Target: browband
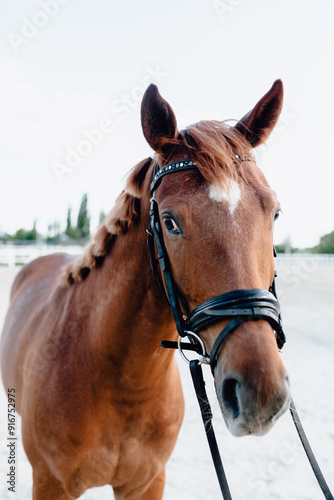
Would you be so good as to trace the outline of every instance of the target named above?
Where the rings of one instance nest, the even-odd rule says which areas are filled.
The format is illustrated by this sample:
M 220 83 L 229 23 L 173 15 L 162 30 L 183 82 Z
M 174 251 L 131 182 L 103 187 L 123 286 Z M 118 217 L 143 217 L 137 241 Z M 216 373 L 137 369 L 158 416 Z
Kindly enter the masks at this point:
M 166 165 L 160 169 L 158 163 L 156 163 L 153 175 L 153 179 L 150 188 L 150 193 L 153 194 L 153 193 L 159 185 L 163 177 L 168 174 L 176 171 L 180 171 L 193 169 L 197 169 L 196 163 L 189 159 L 183 161 L 173 162 Z

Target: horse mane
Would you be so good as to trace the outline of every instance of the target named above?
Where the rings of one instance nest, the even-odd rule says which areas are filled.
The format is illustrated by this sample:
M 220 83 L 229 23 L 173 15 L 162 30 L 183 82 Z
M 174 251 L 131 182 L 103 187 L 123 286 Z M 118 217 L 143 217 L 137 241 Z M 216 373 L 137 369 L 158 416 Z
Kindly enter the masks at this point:
M 233 127 L 228 126 L 226 122 L 211 120 L 213 121 L 201 121 L 190 126 L 180 132 L 180 137 L 184 145 L 191 151 L 193 151 L 194 158 L 201 174 L 209 185 L 219 182 L 226 186 L 232 179 L 237 181 L 240 177 L 245 181 L 244 175 L 243 160 L 253 158 L 249 142 Z
M 71 286 L 74 282 L 84 280 L 88 275 L 91 269 L 95 267 L 101 267 L 105 258 L 109 253 L 117 235 L 124 234 L 128 231 L 129 227 L 139 219 L 140 213 L 140 200 L 142 193 L 142 189 L 145 176 L 152 163 L 156 163 L 153 159 L 149 157 L 139 163 L 131 170 L 127 180 L 125 188 L 117 198 L 114 206 L 97 228 L 92 238 L 92 242 L 86 247 L 85 252 L 74 261 L 64 267 L 64 270 L 61 276 L 61 282 L 63 286 Z
M 242 164 L 244 159 L 251 158 L 250 145 L 242 135 L 233 127 L 229 127 L 225 122 L 215 121 L 201 121 L 180 131 L 178 137 L 170 141 L 171 150 L 175 151 L 178 147 L 187 148 L 198 166 L 200 172 L 207 183 L 211 184 L 219 182 L 226 185 L 232 179 L 244 178 Z M 170 158 L 160 155 L 156 155 L 155 159 L 147 158 L 138 164 L 131 170 L 126 182 L 126 187 L 118 197 L 112 209 L 98 227 L 90 243 L 83 254 L 65 267 L 61 279 L 63 286 L 71 286 L 74 282 L 84 280 L 88 275 L 91 269 L 95 267 L 101 267 L 105 258 L 110 252 L 114 241 L 117 236 L 126 233 L 131 225 L 135 224 L 140 218 L 140 202 L 145 176 L 152 164 L 158 161 L 160 165 L 167 164 Z

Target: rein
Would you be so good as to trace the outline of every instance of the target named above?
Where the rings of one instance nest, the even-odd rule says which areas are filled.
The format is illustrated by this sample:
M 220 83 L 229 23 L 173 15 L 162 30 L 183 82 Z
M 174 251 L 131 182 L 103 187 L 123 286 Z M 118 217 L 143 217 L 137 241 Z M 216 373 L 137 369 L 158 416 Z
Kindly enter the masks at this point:
M 191 160 L 185 160 L 167 164 L 160 169 L 157 163 L 154 169 L 152 182 L 150 186 L 151 199 L 150 206 L 150 222 L 147 241 L 149 248 L 153 273 L 157 279 L 161 290 L 171 310 L 179 336 L 178 342 L 162 341 L 161 347 L 178 349 L 184 360 L 189 363 L 192 378 L 206 434 L 222 495 L 225 500 L 232 500 L 212 424 L 212 414 L 210 404 L 206 393 L 201 364 L 209 364 L 213 374 L 220 350 L 231 335 L 240 325 L 248 321 L 266 320 L 274 330 L 278 349 L 282 348 L 286 340 L 283 330 L 279 302 L 276 294 L 275 281 L 276 273 L 269 290 L 261 289 L 248 289 L 231 291 L 208 300 L 198 306 L 190 312 L 179 293 L 172 276 L 171 268 L 164 242 L 163 235 L 155 193 L 165 175 L 181 171 L 197 169 L 195 162 Z M 290 411 L 299 436 L 320 487 L 327 500 L 334 500 L 313 453 L 302 426 L 294 404 L 291 399 Z M 209 355 L 206 351 L 205 345 L 199 334 L 203 328 L 223 319 L 230 319 L 230 321 L 219 334 Z M 199 355 L 199 359 L 190 361 L 184 354 L 184 350 L 194 351 Z M 240 161 L 248 161 L 247 157 L 242 158 L 238 156 Z M 190 343 L 182 342 L 185 337 L 189 339 Z M 158 254 L 156 259 L 156 248 Z M 274 248 L 274 257 L 276 253 Z

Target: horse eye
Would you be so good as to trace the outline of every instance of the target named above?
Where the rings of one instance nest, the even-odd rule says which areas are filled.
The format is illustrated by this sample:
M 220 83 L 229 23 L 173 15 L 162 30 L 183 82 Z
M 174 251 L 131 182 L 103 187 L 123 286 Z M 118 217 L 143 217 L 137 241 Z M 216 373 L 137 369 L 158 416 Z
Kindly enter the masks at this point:
M 162 218 L 164 219 L 163 220 L 166 230 L 167 228 L 167 231 L 173 234 L 180 234 L 180 231 L 176 223 L 173 218 L 166 216 Z
M 278 209 L 275 214 L 274 217 L 274 221 L 276 221 L 279 217 L 281 210 L 282 209 Z

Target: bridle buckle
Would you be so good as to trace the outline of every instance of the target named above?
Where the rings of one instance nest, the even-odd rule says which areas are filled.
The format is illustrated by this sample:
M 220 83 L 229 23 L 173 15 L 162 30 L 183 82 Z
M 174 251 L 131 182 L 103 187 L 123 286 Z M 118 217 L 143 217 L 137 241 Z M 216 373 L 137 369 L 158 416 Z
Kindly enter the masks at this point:
M 195 350 L 199 356 L 198 361 L 199 364 L 210 364 L 210 358 L 206 351 L 205 345 L 203 341 L 199 335 L 194 332 L 187 330 L 183 331 L 190 341 L 192 338 L 195 339 L 197 349 L 189 349 L 191 350 Z M 178 344 L 178 349 L 181 356 L 184 361 L 188 364 L 190 364 L 190 360 L 186 356 L 183 351 L 186 347 L 185 346 L 183 341 L 182 343 L 183 337 L 179 336 L 177 344 Z M 199 350 L 200 347 L 201 353 Z

